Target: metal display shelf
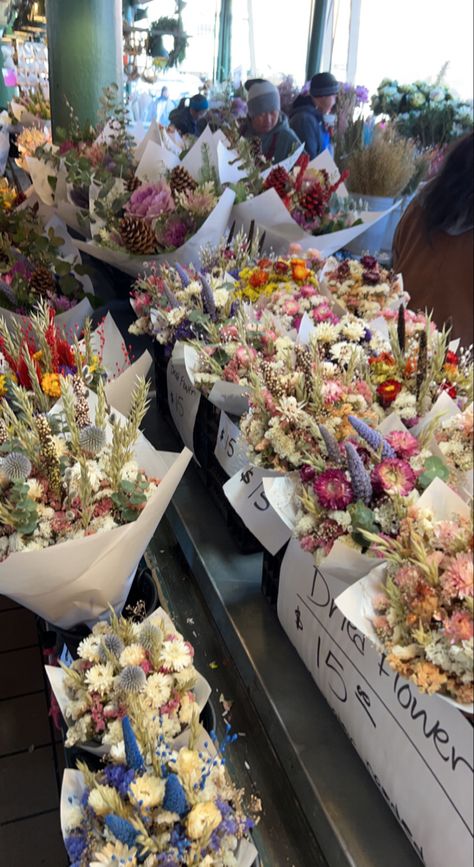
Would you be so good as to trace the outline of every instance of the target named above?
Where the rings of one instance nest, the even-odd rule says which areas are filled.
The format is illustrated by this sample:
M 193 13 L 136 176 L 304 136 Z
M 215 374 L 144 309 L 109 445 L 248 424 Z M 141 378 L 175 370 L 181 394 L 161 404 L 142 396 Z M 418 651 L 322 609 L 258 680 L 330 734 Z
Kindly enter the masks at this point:
M 169 524 L 213 619 L 288 780 L 299 808 L 329 867 L 420 867 L 421 862 L 346 735 L 280 625 L 275 611 L 261 594 L 262 554 L 239 555 L 219 510 L 211 500 L 196 471 L 191 464 L 167 512 Z M 176 451 L 176 443 L 166 425 L 158 423 L 158 446 Z M 294 867 L 313 867 L 317 862 L 309 855 Z M 274 798 L 281 797 L 276 785 Z M 281 867 L 276 862 L 268 867 Z

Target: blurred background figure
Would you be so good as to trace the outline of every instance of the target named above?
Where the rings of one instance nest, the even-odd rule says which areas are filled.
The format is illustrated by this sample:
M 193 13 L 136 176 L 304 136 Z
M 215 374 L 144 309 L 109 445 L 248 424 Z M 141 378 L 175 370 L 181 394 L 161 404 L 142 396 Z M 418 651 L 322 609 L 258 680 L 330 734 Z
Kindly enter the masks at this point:
M 470 133 L 452 146 L 438 175 L 424 187 L 407 209 L 400 222 L 395 235 L 393 249 L 393 266 L 403 274 L 404 287 L 411 297 L 410 307 L 434 310 L 434 320 L 439 328 L 445 323 L 453 325 L 452 336 L 461 338 L 462 345 L 469 346 L 473 341 L 474 235 L 474 134 Z
M 177 108 L 170 112 L 169 117 L 169 123 L 173 125 L 182 135 L 188 134 L 193 135 L 199 135 L 199 121 L 202 117 L 209 107 L 207 98 L 202 94 L 195 94 L 189 101 L 189 105 L 186 105 L 186 99 L 182 99 Z
M 339 88 L 339 84 L 335 76 L 328 72 L 315 74 L 311 80 L 309 94 L 298 96 L 294 103 L 290 116 L 290 126 L 305 145 L 305 149 L 312 160 L 319 154 L 327 148 L 332 152 L 330 127 L 327 121 L 335 105 Z
M 163 126 L 168 126 L 169 122 L 169 116 L 175 107 L 175 103 L 170 99 L 168 86 L 163 86 L 160 94 L 155 103 L 156 110 L 155 117 L 157 123 Z
M 278 90 L 271 82 L 264 80 L 254 80 L 249 84 L 248 93 L 248 119 L 243 130 L 244 137 L 250 139 L 256 139 L 260 141 L 262 153 L 267 160 L 277 163 L 287 158 L 301 143 L 296 133 L 290 127 L 286 115 L 281 112 L 280 95 Z

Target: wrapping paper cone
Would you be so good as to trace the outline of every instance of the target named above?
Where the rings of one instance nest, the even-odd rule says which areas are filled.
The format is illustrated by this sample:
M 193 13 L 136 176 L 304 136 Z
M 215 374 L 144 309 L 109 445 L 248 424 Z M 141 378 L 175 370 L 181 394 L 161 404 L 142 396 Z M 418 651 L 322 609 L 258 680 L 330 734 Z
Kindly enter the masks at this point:
M 138 377 L 146 377 L 150 369 L 152 362 L 152 357 L 147 350 L 140 357 L 116 378 L 107 383 L 105 390 L 107 398 L 111 406 L 127 417 L 130 410 L 132 393 Z
M 373 601 L 384 590 L 387 567 L 383 561 L 336 598 L 336 603 L 342 614 L 374 644 L 378 650 L 382 651 L 384 647 L 377 635 L 373 626 L 373 618 L 376 616 Z M 427 489 L 417 503 L 417 508 L 422 509 L 431 508 L 437 521 L 452 519 L 453 514 L 465 517 L 469 517 L 469 508 L 442 480 L 436 479 Z M 474 704 L 467 705 L 460 703 L 451 698 L 437 693 L 436 697 L 447 702 L 465 713 L 474 714 Z
M 232 190 L 225 190 L 215 208 L 194 236 L 187 241 L 175 251 L 158 255 L 134 256 L 125 252 L 112 250 L 93 242 L 75 241 L 78 249 L 136 278 L 146 271 L 146 266 L 152 264 L 167 263 L 171 265 L 178 263 L 186 265 L 191 264 L 199 267 L 202 247 L 211 244 L 215 244 L 221 240 L 229 220 L 235 195 Z
M 126 600 L 135 570 L 170 502 L 191 458 L 191 452 L 185 448 L 180 454 L 157 452 L 141 433 L 135 446 L 135 461 L 148 475 L 162 480 L 136 521 L 106 532 L 68 541 L 40 550 L 26 551 L 12 554 L 0 564 L 0 591 L 53 624 L 67 628 L 74 626 L 81 622 L 94 622 L 106 614 L 110 604 L 120 613 Z M 96 396 L 90 393 L 89 402 L 92 407 L 96 405 Z
M 264 251 L 286 254 L 291 243 L 299 243 L 304 251 L 311 249 L 318 250 L 322 256 L 326 257 L 341 249 L 385 216 L 389 212 L 363 212 L 360 216 L 362 223 L 356 226 L 327 234 L 314 236 L 304 231 L 293 219 L 275 190 L 270 189 L 254 198 L 235 206 L 232 213 L 232 218 L 236 223 L 236 231 L 243 229 L 248 234 L 252 220 L 262 230 L 266 232 Z
M 69 702 L 64 684 L 65 676 L 63 669 L 58 666 L 45 665 L 45 669 L 52 689 L 66 723 L 70 723 L 65 710 Z M 196 684 L 193 691 L 200 714 L 205 706 L 211 694 L 211 687 L 202 675 L 198 673 Z M 176 629 L 171 619 L 162 608 L 159 608 L 143 621 L 157 626 L 163 621 L 168 632 L 174 633 Z M 94 755 L 102 757 L 106 756 L 110 750 L 110 745 L 98 744 L 91 742 L 84 742 L 76 745 L 81 749 Z M 182 733 L 171 741 L 175 746 L 187 745 L 189 736 L 189 728 L 185 728 Z
M 237 384 L 224 381 L 218 381 L 213 386 L 207 398 L 212 403 L 218 408 L 233 415 L 241 416 L 248 410 L 249 402 L 249 391 L 243 387 Z M 198 362 L 198 354 L 194 348 L 186 344 L 182 344 L 183 356 L 187 374 L 192 385 L 199 390 L 195 380 L 195 373 Z
M 88 299 L 84 298 L 69 310 L 59 314 L 55 317 L 55 322 L 58 329 L 68 340 L 72 341 L 76 335 L 81 332 L 86 318 L 93 314 L 93 310 Z M 0 307 L 0 316 L 9 324 L 15 321 L 20 322 L 27 329 L 29 322 L 29 317 L 18 314 Z
M 142 183 L 146 182 L 153 183 L 159 180 L 165 175 L 167 170 L 172 170 L 180 164 L 179 158 L 171 151 L 167 150 L 164 146 L 149 140 L 144 151 L 135 174 Z

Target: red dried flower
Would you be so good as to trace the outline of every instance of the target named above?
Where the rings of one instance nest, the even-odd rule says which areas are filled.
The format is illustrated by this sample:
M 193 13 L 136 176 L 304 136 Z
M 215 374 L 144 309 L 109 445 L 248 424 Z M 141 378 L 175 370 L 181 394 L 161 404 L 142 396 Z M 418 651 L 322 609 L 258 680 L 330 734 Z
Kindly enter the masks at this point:
M 390 405 L 397 397 L 402 389 L 402 385 L 398 380 L 392 379 L 387 379 L 377 387 L 376 391 L 382 405 L 386 407 Z

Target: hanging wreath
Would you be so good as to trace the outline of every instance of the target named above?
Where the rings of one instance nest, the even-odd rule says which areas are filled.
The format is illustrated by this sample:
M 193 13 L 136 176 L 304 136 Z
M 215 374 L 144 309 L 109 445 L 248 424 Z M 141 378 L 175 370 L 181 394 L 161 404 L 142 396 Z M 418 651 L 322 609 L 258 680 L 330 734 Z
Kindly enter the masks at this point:
M 152 57 L 163 60 L 161 65 L 165 68 L 171 68 L 179 65 L 184 61 L 189 37 L 184 31 L 180 13 L 185 3 L 177 2 L 177 18 L 164 16 L 151 24 L 148 39 L 147 53 Z M 168 52 L 164 47 L 163 36 L 173 36 L 173 46 L 172 50 Z

